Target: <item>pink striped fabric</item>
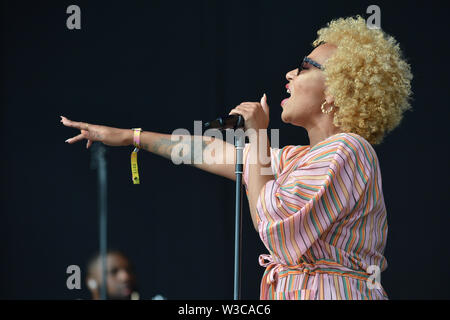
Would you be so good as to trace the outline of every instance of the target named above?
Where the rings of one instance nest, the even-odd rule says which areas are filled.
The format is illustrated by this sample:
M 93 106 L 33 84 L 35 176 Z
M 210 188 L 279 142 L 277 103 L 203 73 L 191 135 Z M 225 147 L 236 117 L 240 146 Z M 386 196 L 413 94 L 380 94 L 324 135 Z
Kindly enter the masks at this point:
M 376 285 L 372 280 L 388 267 L 384 254 L 388 230 L 379 163 L 375 151 L 368 141 L 355 133 L 340 133 L 329 137 L 313 147 L 289 145 L 281 149 L 271 148 L 271 162 L 274 179 L 266 183 L 261 191 L 257 204 L 259 234 L 269 253 L 260 255 L 259 264 L 266 267 L 261 284 L 260 299 L 389 299 L 381 284 Z M 249 149 L 250 144 L 246 144 L 244 151 L 244 183 L 248 195 Z

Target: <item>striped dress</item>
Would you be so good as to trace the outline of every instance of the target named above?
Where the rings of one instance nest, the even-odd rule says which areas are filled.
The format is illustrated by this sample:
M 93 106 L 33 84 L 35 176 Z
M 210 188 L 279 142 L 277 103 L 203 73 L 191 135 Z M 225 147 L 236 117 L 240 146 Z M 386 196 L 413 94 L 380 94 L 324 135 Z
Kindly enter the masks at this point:
M 259 255 L 259 264 L 266 268 L 260 285 L 260 299 L 312 299 L 389 299 L 380 283 L 381 273 L 388 267 L 384 254 L 388 229 L 382 188 L 380 167 L 375 151 L 368 141 L 355 133 L 338 133 L 327 138 L 313 147 L 288 145 L 280 149 L 271 148 L 271 165 L 274 177 L 264 185 L 257 201 L 257 215 L 259 234 L 269 253 Z M 244 171 L 243 176 L 246 192 L 248 196 L 248 176 L 250 157 L 248 142 L 244 149 Z

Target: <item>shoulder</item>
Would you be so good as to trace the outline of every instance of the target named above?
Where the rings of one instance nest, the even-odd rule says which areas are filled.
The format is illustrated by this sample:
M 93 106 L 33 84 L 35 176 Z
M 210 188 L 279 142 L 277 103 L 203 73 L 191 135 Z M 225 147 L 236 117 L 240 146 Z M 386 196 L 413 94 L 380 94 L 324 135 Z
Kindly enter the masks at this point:
M 360 135 L 353 133 L 340 133 L 330 137 L 314 146 L 310 151 L 305 160 L 305 164 L 310 164 L 318 162 L 324 162 L 326 161 L 343 163 L 344 162 L 351 162 L 359 166 L 363 166 L 367 168 L 371 167 L 375 162 L 376 155 L 374 150 L 370 143 Z
M 366 184 L 374 174 L 378 162 L 377 160 L 375 151 L 370 143 L 366 139 L 359 135 L 354 133 L 341 133 L 336 136 L 336 142 L 335 146 L 336 152 L 330 166 L 330 168 L 336 175 L 344 173 L 360 181 L 360 185 Z
M 341 134 L 336 135 L 339 142 L 343 147 L 352 148 L 358 147 L 363 148 L 365 149 L 372 148 L 371 144 L 364 138 L 361 136 L 355 133 L 339 133 Z
M 298 155 L 309 149 L 309 146 L 307 145 L 287 145 L 283 147 L 280 150 L 279 154 L 285 158 L 283 159 L 290 159 L 297 156 Z
M 352 159 L 357 160 L 361 163 L 366 163 L 367 167 L 373 165 L 376 161 L 376 155 L 375 151 L 373 147 L 366 139 L 359 135 L 354 133 L 342 133 L 338 135 L 339 137 L 339 153 L 345 154 Z
M 304 156 L 309 150 L 309 145 L 287 145 L 279 149 L 275 152 L 274 157 L 275 162 L 279 164 L 281 170 L 287 167 L 292 163 L 301 161 Z
M 311 154 L 323 153 L 325 151 L 330 151 L 339 152 L 343 150 L 356 153 L 373 153 L 373 148 L 369 142 L 366 139 L 359 135 L 354 133 L 338 133 L 319 143 L 310 150 Z

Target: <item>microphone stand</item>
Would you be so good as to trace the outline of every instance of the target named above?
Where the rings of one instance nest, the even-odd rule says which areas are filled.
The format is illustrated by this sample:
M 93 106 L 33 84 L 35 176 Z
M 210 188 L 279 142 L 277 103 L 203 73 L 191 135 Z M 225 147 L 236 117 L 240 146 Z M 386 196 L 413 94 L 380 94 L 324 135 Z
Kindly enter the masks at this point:
M 234 144 L 236 149 L 235 170 L 236 177 L 235 194 L 235 237 L 234 260 L 234 300 L 241 300 L 241 260 L 242 238 L 242 209 L 243 189 L 242 185 L 243 163 L 243 151 L 245 144 L 245 134 L 238 134 L 234 136 Z
M 107 170 L 106 165 L 107 163 L 104 155 L 106 151 L 105 147 L 102 143 L 94 142 L 91 148 L 92 155 L 91 162 L 91 169 L 97 169 L 98 177 L 98 188 L 99 200 L 98 204 L 99 214 L 99 239 L 101 267 L 101 276 L 100 297 L 101 300 L 107 300 L 107 226 Z
M 235 188 L 235 234 L 234 257 L 234 300 L 241 300 L 241 260 L 242 238 L 242 210 L 243 188 L 242 184 L 243 164 L 243 151 L 245 144 L 244 120 L 241 115 L 233 115 L 218 118 L 210 122 L 204 123 L 204 130 L 211 129 L 218 129 L 222 130 L 230 129 L 234 129 L 234 145 L 236 149 L 235 166 L 236 181 Z

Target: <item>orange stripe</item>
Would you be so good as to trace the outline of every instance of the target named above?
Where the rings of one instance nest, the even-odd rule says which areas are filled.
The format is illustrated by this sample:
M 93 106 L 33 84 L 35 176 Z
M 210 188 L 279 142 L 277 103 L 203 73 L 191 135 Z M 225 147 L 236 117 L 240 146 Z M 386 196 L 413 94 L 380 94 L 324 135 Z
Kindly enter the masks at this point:
M 286 256 L 288 259 L 288 263 L 292 264 L 293 262 L 293 260 L 286 245 L 286 241 L 284 229 L 284 224 L 281 223 L 279 224 L 280 228 L 280 232 L 279 232 L 281 236 L 281 242 L 283 249 L 285 253 L 286 254 L 282 256 Z
M 336 291 L 336 296 L 337 300 L 342 300 L 342 298 L 340 292 L 340 288 L 337 277 L 334 275 L 333 274 L 333 278 Z

